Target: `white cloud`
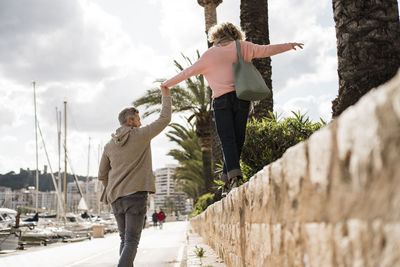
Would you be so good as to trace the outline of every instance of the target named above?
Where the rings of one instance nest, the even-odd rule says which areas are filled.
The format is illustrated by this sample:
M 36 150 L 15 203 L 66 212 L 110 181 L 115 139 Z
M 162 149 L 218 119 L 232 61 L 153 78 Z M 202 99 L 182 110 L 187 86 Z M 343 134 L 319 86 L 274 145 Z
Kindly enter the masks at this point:
M 190 1 L 174 0 L 164 1 L 160 0 L 161 14 L 162 15 L 161 22 L 159 26 L 161 34 L 166 42 L 160 45 L 168 45 L 173 52 L 170 56 L 171 60 L 181 58 L 180 54 L 181 52 L 188 56 L 193 56 L 198 48 L 202 54 L 207 48 L 207 44 L 205 30 L 204 13 L 204 9 L 194 1 L 195 2 Z
M 307 114 L 314 122 L 318 122 L 320 118 L 324 119 L 325 121 L 329 121 L 331 116 L 331 104 L 329 95 L 324 95 L 316 97 L 311 95 L 307 95 L 309 96 L 292 98 L 291 100 L 287 102 L 282 105 L 275 105 L 275 111 L 285 117 L 289 117 L 293 116 L 292 111 L 297 113 L 299 110 L 301 114 Z
M 204 15 L 204 9 L 196 3 L 192 3 L 188 1 L 172 0 L 167 2 L 161 0 L 160 3 L 161 12 L 162 16 L 160 28 L 162 36 L 167 37 L 173 48 L 179 50 L 188 46 L 192 46 L 195 43 L 202 41 L 202 37 L 198 33 L 205 30 Z
M 17 138 L 14 136 L 6 135 L 8 136 L 3 136 L 0 140 L 0 142 L 10 143 L 17 142 Z
M 20 168 L 22 168 L 25 158 L 24 156 L 9 157 L 8 155 L 2 156 L 4 155 L 0 155 L 0 169 L 2 174 L 5 173 L 12 171 L 18 173 Z
M 332 100 L 330 97 L 326 97 L 326 98 L 321 100 L 319 103 L 318 109 L 319 109 L 320 118 L 322 118 L 327 122 L 331 120 L 332 114 Z
M 21 5 L 10 3 L 13 1 L 6 1 L 3 5 L 7 7 L 8 15 L 0 18 L 1 23 L 11 27 L 3 27 L 1 32 L 4 37 L 0 43 L 1 55 L 4 59 L 0 65 L 0 70 L 7 76 L 21 83 L 27 83 L 34 79 L 45 81 L 54 80 L 89 80 L 98 79 L 105 74 L 105 70 L 98 63 L 97 53 L 99 49 L 97 32 L 87 30 L 82 23 L 82 9 L 77 1 L 43 1 L 39 4 L 35 1 L 28 1 Z
M 324 57 L 317 58 L 315 62 L 317 66 L 313 72 L 309 72 L 300 74 L 296 76 L 288 78 L 286 86 L 284 89 L 306 84 L 310 84 L 315 85 L 322 82 L 328 82 L 337 81 L 337 59 L 332 56 L 326 56 Z
M 10 80 L 6 79 L 0 75 L 0 91 L 2 94 L 0 100 L 0 128 L 6 129 L 10 129 L 10 127 L 17 127 L 21 125 L 26 123 L 27 118 L 33 117 L 33 91 L 30 84 L 26 87 L 17 84 Z
M 294 42 L 301 42 L 305 44 L 304 51 L 300 49 L 272 57 L 272 69 L 273 88 L 277 90 L 281 90 L 289 88 L 298 83 L 311 82 L 329 81 L 333 79 L 337 80 L 337 76 L 335 72 L 337 68 L 336 51 L 336 41 L 334 25 L 329 23 L 323 25 L 319 22 L 320 18 L 319 14 L 325 14 L 327 10 L 331 9 L 326 1 L 310 0 L 301 1 L 289 0 L 284 0 L 280 1 L 271 1 L 269 7 L 269 13 L 270 39 L 271 43 Z M 333 13 L 330 21 L 333 23 Z
M 164 56 L 158 56 L 156 51 L 153 48 L 146 45 L 141 41 L 139 36 L 131 36 L 124 30 L 121 20 L 117 17 L 110 15 L 98 5 L 93 2 L 87 1 L 81 1 L 83 8 L 83 15 L 84 19 L 83 23 L 89 32 L 98 32 L 99 37 L 98 39 L 101 50 L 99 54 L 100 58 L 100 65 L 105 68 L 118 69 L 118 76 L 113 75 L 113 79 L 119 78 L 123 78 L 135 71 L 160 72 L 163 68 L 161 63 Z M 149 35 L 156 29 L 149 27 Z
M 218 23 L 225 22 L 230 22 L 234 24 L 235 25 L 240 26 L 240 1 L 236 0 L 233 0 L 229 1 L 223 1 L 217 8 L 217 19 Z
M 2 106 L 0 106 L 0 127 L 3 127 L 10 126 L 14 123 L 16 116 L 14 112 L 10 109 L 6 108 Z

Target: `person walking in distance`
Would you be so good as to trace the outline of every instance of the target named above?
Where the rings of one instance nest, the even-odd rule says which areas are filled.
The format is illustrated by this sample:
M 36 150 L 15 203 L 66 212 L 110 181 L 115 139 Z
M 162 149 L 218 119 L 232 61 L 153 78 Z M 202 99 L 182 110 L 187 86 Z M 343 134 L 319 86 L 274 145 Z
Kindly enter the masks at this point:
M 228 21 L 214 26 L 209 30 L 208 37 L 209 42 L 213 43 L 213 47 L 209 48 L 194 64 L 170 79 L 161 84 L 164 86 L 171 87 L 192 76 L 202 74 L 204 75 L 212 91 L 212 102 L 217 132 L 222 146 L 224 162 L 221 180 L 225 181 L 225 187 L 228 189 L 241 180 L 243 176 L 240 167 L 240 156 L 245 139 L 245 135 L 250 103 L 249 101 L 238 99 L 235 92 L 232 63 L 238 61 L 237 49 L 235 40 L 239 41 L 244 61 L 250 61 L 255 58 L 263 58 L 275 55 L 291 50 L 296 50 L 296 47 L 302 48 L 303 43 L 288 43 L 272 45 L 260 45 L 245 41 L 245 34 L 237 27 Z
M 150 147 L 151 140 L 161 132 L 169 123 L 171 119 L 171 102 L 170 91 L 167 87 L 161 86 L 162 100 L 162 107 L 160 115 L 158 119 L 149 125 L 142 127 L 138 110 L 133 107 L 124 108 L 119 114 L 118 119 L 121 125 L 112 136 L 111 140 L 105 145 L 99 168 L 98 179 L 104 184 L 104 189 L 100 200 L 107 204 L 111 204 L 117 223 L 121 240 L 119 253 L 120 255 L 118 267 L 132 267 L 136 255 L 145 216 L 147 209 L 147 199 L 148 193 L 155 193 L 155 178 L 152 169 L 151 146 Z
M 158 221 L 160 229 L 164 228 L 163 227 L 163 224 L 166 217 L 166 216 L 162 209 L 160 209 L 160 211 L 157 216 L 158 217 Z
M 144 220 L 143 225 L 143 229 L 147 228 L 146 227 L 147 220 L 147 216 L 146 214 Z
M 153 227 L 155 228 L 157 227 L 158 215 L 155 209 L 153 215 L 152 213 L 152 217 Z

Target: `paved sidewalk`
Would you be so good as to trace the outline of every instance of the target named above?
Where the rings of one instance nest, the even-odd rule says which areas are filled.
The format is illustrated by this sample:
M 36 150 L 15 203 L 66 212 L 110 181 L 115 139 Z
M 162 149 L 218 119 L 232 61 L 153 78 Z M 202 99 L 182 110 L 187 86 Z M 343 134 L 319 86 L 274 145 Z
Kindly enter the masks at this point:
M 36 247 L 8 254 L 0 254 L 0 267 L 86 267 L 116 267 L 119 257 L 119 249 L 120 239 L 117 233 L 105 235 L 105 238 L 97 238 L 75 243 L 61 243 L 51 244 L 45 247 Z M 188 222 L 171 222 L 164 224 L 163 230 L 151 228 L 144 229 L 139 245 L 137 255 L 135 261 L 135 267 L 181 267 L 186 246 L 186 235 Z
M 189 223 L 188 229 L 186 235 L 187 246 L 186 247 L 186 260 L 182 263 L 181 267 L 193 267 L 198 266 L 211 267 L 226 267 L 224 261 L 218 257 L 218 256 L 212 248 L 206 244 L 204 242 L 201 236 L 194 232 Z M 200 258 L 196 255 L 195 250 L 196 252 L 196 248 L 203 248 L 204 254 L 200 262 Z
M 148 228 L 143 231 L 135 261 L 135 267 L 192 267 L 203 266 L 224 267 L 226 266 L 223 262 L 209 246 L 204 243 L 202 238 L 190 228 L 190 222 L 169 222 L 164 224 L 163 229 Z M 120 239 L 118 233 L 105 235 L 105 238 L 98 238 L 75 243 L 61 243 L 51 244 L 46 247 L 33 247 L 22 251 L 18 251 L 8 254 L 0 254 L 0 267 L 91 267 L 109 267 L 116 266 L 119 258 L 118 252 Z M 195 254 L 196 246 L 204 249 L 204 256 L 201 261 Z

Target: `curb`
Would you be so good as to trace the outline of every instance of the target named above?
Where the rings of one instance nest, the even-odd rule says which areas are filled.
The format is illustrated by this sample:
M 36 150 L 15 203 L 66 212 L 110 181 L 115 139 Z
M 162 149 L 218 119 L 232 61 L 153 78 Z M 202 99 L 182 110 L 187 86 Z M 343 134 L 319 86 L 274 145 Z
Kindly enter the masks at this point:
M 186 245 L 182 262 L 180 267 L 196 267 L 200 266 L 211 267 L 226 267 L 224 262 L 215 252 L 211 247 L 204 242 L 202 237 L 195 232 L 192 228 L 189 224 L 186 234 Z M 196 255 L 195 250 L 196 252 L 196 247 L 204 249 L 204 255 L 200 262 L 200 258 Z

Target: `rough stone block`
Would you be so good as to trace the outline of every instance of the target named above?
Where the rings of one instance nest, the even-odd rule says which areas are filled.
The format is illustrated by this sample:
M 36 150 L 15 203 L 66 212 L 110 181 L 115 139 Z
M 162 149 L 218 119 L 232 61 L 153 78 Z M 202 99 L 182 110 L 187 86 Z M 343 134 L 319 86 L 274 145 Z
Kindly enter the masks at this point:
M 283 176 L 286 183 L 288 187 L 288 197 L 293 205 L 293 201 L 297 201 L 300 193 L 300 182 L 308 177 L 308 166 L 307 143 L 302 142 L 288 149 L 284 154 L 282 158 L 283 172 Z M 297 205 L 292 206 L 298 206 Z
M 326 194 L 329 182 L 328 178 L 329 178 L 331 158 L 332 145 L 332 129 L 331 125 L 327 125 L 311 136 L 307 142 L 308 146 L 309 170 L 309 177 L 314 186 L 316 193 Z
M 400 222 L 394 223 L 389 223 L 383 226 L 383 230 L 384 238 L 382 241 L 382 249 L 383 249 L 382 253 L 380 266 L 388 267 L 391 266 L 400 266 Z
M 321 267 L 319 266 L 329 267 L 334 266 L 332 261 L 333 257 L 332 238 L 332 226 L 324 223 L 308 223 L 303 226 L 304 235 L 303 235 L 305 246 L 305 251 L 306 259 L 304 265 L 312 267 Z

